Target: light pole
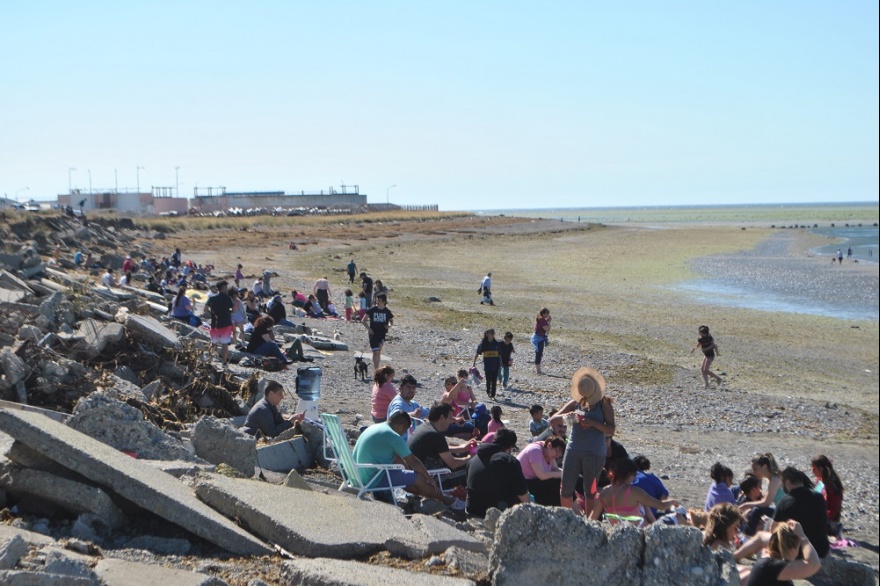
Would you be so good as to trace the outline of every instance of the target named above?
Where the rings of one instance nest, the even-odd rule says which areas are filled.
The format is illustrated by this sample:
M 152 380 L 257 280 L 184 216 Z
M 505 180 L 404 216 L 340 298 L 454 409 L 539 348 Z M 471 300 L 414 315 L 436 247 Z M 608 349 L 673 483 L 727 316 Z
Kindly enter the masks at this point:
M 386 204 L 390 204 L 390 189 L 395 188 L 396 184 L 390 186 L 386 188 Z
M 71 166 L 68 170 L 69 186 L 69 192 L 73 193 L 72 192 L 72 178 L 71 180 L 72 174 L 71 176 L 72 172 L 76 170 L 76 168 L 72 167 Z
M 116 191 L 118 194 L 118 173 L 117 169 L 114 169 L 115 193 Z
M 175 192 L 175 196 L 179 198 L 179 166 L 175 166 L 175 185 L 176 187 Z
M 136 181 L 137 193 L 140 193 L 139 180 L 139 172 L 141 169 L 145 169 L 145 167 L 141 166 L 137 166 L 136 169 Z
M 90 169 L 87 169 L 88 174 L 89 178 L 89 191 L 91 194 L 92 190 L 92 178 Z
M 29 190 L 31 188 L 27 187 L 23 187 L 16 191 L 15 194 L 14 198 L 17 202 L 18 200 L 18 195 L 23 191 Z

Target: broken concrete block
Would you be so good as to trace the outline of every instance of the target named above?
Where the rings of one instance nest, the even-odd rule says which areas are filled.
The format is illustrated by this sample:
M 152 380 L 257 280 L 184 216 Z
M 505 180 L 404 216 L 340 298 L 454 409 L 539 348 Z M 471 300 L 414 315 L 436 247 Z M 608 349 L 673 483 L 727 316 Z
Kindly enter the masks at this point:
M 104 490 L 42 471 L 22 468 L 10 463 L 0 464 L 0 485 L 12 495 L 28 495 L 37 497 L 54 504 L 67 511 L 75 513 L 91 513 L 97 515 L 109 528 L 120 528 L 125 522 L 125 518 Z
M 20 268 L 18 272 L 25 279 L 29 279 L 40 274 L 44 273 L 46 267 L 44 263 L 39 263 L 32 266 Z
M 127 314 L 125 321 L 125 327 L 134 336 L 145 343 L 154 347 L 163 349 L 168 348 L 175 348 L 179 347 L 179 343 L 177 334 L 167 328 L 159 321 L 151 317 L 132 314 Z
M 13 352 L 11 348 L 4 348 L 0 350 L 0 370 L 5 375 L 7 383 L 13 386 L 26 379 L 30 374 L 30 370 L 24 361 Z
M 0 253 L 0 265 L 4 265 L 8 267 L 13 270 L 16 270 L 20 268 L 22 262 L 22 258 L 20 255 L 16 254 Z
M 227 583 L 215 577 L 190 571 L 109 558 L 104 558 L 99 561 L 95 568 L 95 572 L 105 586 L 151 586 L 155 585 L 194 586 L 222 586 Z
M 257 451 L 255 438 L 234 427 L 227 422 L 208 415 L 200 419 L 193 428 L 192 443 L 198 456 L 214 464 L 224 463 L 239 471 L 246 476 L 253 476 L 257 460 Z
M 10 570 L 0 571 L 0 584 L 7 586 L 94 586 L 94 580 L 90 579 L 59 574 L 54 574 L 40 571 Z
M 5 538 L 0 537 L 0 570 L 12 569 L 17 564 L 19 559 L 28 552 L 29 548 L 27 542 L 19 535 L 12 535 L 11 537 Z
M 290 440 L 262 446 L 256 449 L 257 462 L 260 468 L 277 472 L 287 472 L 297 469 L 310 468 L 313 462 L 311 455 L 302 436 L 297 436 Z
M 126 548 L 141 549 L 160 555 L 177 555 L 182 556 L 188 554 L 191 548 L 190 542 L 185 539 L 163 537 L 148 535 L 140 535 L 129 540 L 125 545 Z
M 309 557 L 349 558 L 374 553 L 384 549 L 389 541 L 422 543 L 422 535 L 403 515 L 398 508 L 381 503 L 356 499 L 346 495 L 324 494 L 314 491 L 293 490 L 251 479 L 234 479 L 216 475 L 198 475 L 195 486 L 197 497 L 228 516 L 238 519 L 255 534 L 270 542 L 276 543 L 293 554 Z M 421 551 L 414 557 L 422 557 L 426 552 Z
M 443 555 L 443 559 L 447 567 L 452 568 L 464 574 L 474 575 L 488 572 L 488 554 L 473 552 L 454 547 L 450 547 Z
M 195 460 L 194 456 L 188 451 L 181 441 L 169 435 L 145 419 L 141 411 L 114 398 L 111 391 L 95 391 L 78 402 L 68 423 L 70 427 L 118 450 L 135 452 L 138 458 L 158 460 Z
M 422 515 L 413 515 L 409 520 L 426 539 L 426 545 L 430 553 L 441 553 L 453 546 L 464 550 L 482 553 L 488 553 L 485 544 L 468 533 L 461 531 L 445 521 L 434 517 Z
M 86 319 L 79 324 L 76 335 L 82 338 L 82 342 L 78 343 L 74 348 L 74 352 L 79 356 L 85 358 L 93 358 L 97 356 L 109 345 L 117 343 L 123 339 L 125 331 L 123 326 L 119 324 L 111 322 L 103 322 L 91 319 Z
M 162 389 L 162 384 L 160 380 L 155 380 L 141 388 L 141 392 L 147 402 L 151 401 L 156 394 Z
M 404 584 L 408 586 L 475 586 L 473 581 L 460 578 L 424 573 L 416 573 L 405 570 L 357 562 L 331 559 L 298 559 L 285 562 L 282 571 L 285 583 L 307 586 L 387 586 L 391 584 Z
M 195 498 L 188 487 L 172 477 L 158 472 L 154 469 L 100 442 L 41 415 L 22 411 L 0 410 L 0 430 L 42 454 L 56 460 L 94 482 L 111 489 L 117 494 L 167 520 L 180 526 L 228 551 L 242 555 L 261 555 L 272 553 L 270 548 Z M 288 494 L 296 493 L 309 494 L 304 491 L 290 491 L 277 486 Z
M 73 557 L 77 554 L 69 554 L 63 550 L 53 549 L 47 555 L 43 572 L 50 574 L 62 575 L 72 578 L 81 578 L 90 580 L 93 583 L 97 582 L 97 576 L 87 564 L 84 560 Z
M 294 488 L 302 490 L 313 490 L 311 486 L 296 470 L 291 470 L 286 476 L 282 485 L 289 488 Z

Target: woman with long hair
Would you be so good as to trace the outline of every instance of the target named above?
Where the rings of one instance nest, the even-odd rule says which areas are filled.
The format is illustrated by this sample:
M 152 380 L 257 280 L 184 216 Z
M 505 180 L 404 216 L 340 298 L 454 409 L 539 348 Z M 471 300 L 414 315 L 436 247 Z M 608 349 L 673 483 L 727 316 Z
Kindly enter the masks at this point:
M 733 504 L 725 502 L 714 505 L 708 512 L 708 518 L 703 537 L 703 544 L 714 550 L 723 549 L 733 552 L 737 546 L 737 540 L 740 524 L 744 519 L 739 509 Z
M 763 453 L 752 460 L 752 472 L 757 477 L 768 482 L 767 489 L 760 500 L 743 502 L 739 507 L 742 513 L 747 516 L 747 526 L 744 533 L 751 536 L 755 534 L 762 521 L 763 516 L 772 517 L 776 507 L 785 495 L 782 485 L 780 469 L 772 453 Z
M 552 436 L 541 442 L 533 442 L 528 444 L 517 456 L 530 493 L 534 496 L 534 502 L 541 505 L 550 506 L 560 506 L 560 485 L 562 473 L 556 462 L 564 454 L 566 441 L 556 436 Z
M 374 423 L 383 423 L 387 418 L 387 413 L 390 402 L 397 396 L 397 391 L 392 383 L 395 371 L 391 366 L 386 364 L 374 371 L 373 386 L 371 396 L 371 415 Z
M 825 497 L 827 509 L 828 529 L 828 535 L 840 536 L 841 523 L 840 522 L 844 488 L 840 479 L 835 471 L 831 461 L 826 455 L 820 455 L 812 459 L 811 463 L 813 475 L 817 480 L 815 489 Z
M 817 553 L 798 522 L 790 520 L 786 523 L 780 523 L 770 537 L 768 545 L 765 550 L 765 554 L 746 572 L 748 576 L 746 582 L 747 586 L 762 586 L 776 584 L 792 584 L 792 580 L 799 580 L 807 578 L 818 572 L 821 567 L 821 562 Z

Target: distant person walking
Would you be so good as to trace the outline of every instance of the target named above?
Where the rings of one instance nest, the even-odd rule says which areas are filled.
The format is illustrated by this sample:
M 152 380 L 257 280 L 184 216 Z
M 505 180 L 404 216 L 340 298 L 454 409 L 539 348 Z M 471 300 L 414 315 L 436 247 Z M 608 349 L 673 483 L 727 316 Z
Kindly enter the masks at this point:
M 838 249 L 837 251 L 837 255 L 838 263 L 841 264 L 842 264 L 843 254 L 841 249 Z
M 541 366 L 544 350 L 549 341 L 549 333 L 551 326 L 551 321 L 550 310 L 544 306 L 536 316 L 535 321 L 534 331 L 531 337 L 531 342 L 535 350 L 535 361 L 536 371 L 539 375 L 543 374 Z
M 357 273 L 357 267 L 354 259 L 351 259 L 347 266 L 347 271 L 349 278 L 349 284 L 354 284 L 354 279 Z
M 494 305 L 491 295 L 492 282 L 491 279 L 492 273 L 488 272 L 486 276 L 482 279 L 480 287 L 478 291 L 481 295 L 481 299 L 480 304 L 485 304 Z
M 851 247 L 848 247 L 847 252 L 847 258 L 848 260 L 852 258 L 853 255 Z
M 487 329 L 481 341 L 477 346 L 472 366 L 475 367 L 477 359 L 482 355 L 485 375 L 487 395 L 493 400 L 496 395 L 498 378 L 501 365 L 501 343 L 495 337 L 495 333 L 494 329 Z
M 704 357 L 701 367 L 701 372 L 706 389 L 709 387 L 709 376 L 713 377 L 718 385 L 722 384 L 723 380 L 709 369 L 716 355 L 720 355 L 720 353 L 714 339 L 711 335 L 707 326 L 703 325 L 698 328 L 699 336 L 697 343 L 690 353 L 692 354 L 698 347 L 702 350 Z

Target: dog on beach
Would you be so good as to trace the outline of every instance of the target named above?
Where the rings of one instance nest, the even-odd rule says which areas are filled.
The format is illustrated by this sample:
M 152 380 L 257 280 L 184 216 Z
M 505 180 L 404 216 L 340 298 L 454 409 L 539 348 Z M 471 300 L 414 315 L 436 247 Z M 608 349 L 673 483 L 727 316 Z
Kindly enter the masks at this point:
M 362 380 L 367 380 L 368 366 L 363 356 L 355 356 L 354 373 L 355 379 L 359 378 Z

